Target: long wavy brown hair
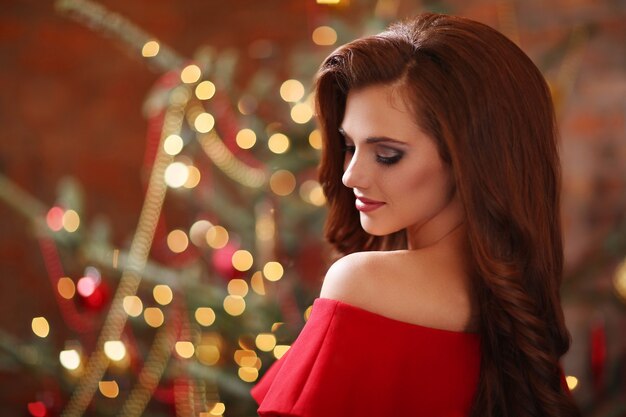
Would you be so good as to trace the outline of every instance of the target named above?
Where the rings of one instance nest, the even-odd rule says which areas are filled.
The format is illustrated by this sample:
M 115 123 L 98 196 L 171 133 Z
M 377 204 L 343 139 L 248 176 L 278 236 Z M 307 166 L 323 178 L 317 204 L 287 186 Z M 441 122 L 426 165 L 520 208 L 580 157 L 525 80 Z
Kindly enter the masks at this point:
M 559 359 L 569 348 L 569 336 L 564 323 L 559 293 L 562 278 L 563 258 L 560 218 L 560 167 L 557 149 L 557 133 L 550 91 L 540 72 L 519 47 L 495 30 L 483 24 L 462 18 L 428 13 L 392 26 L 381 34 L 356 40 L 335 50 L 322 64 L 316 82 L 317 113 L 324 141 L 320 171 L 320 179 L 329 204 L 325 235 L 341 254 L 369 250 L 386 250 L 406 248 L 405 231 L 382 237 L 368 235 L 361 227 L 354 205 L 354 194 L 341 183 L 344 162 L 343 141 L 338 130 L 343 118 L 348 91 L 371 85 L 399 83 L 419 126 L 437 142 L 441 158 L 450 165 L 465 212 L 473 265 L 472 287 L 480 310 L 481 372 L 472 413 L 475 417 L 578 416 L 579 412 L 563 384 Z

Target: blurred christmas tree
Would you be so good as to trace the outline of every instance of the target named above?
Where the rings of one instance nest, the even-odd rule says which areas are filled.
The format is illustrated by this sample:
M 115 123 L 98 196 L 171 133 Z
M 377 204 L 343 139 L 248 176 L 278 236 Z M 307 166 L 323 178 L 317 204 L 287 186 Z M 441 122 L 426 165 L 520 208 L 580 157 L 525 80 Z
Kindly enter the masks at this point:
M 112 245 L 106 220 L 95 219 L 88 224 L 82 216 L 82 189 L 72 178 L 59 185 L 58 199 L 51 208 L 26 194 L 7 179 L 0 176 L 0 198 L 31 219 L 64 322 L 73 335 L 61 352 L 54 352 L 45 341 L 51 329 L 45 317 L 34 317 L 31 328 L 39 340 L 29 343 L 0 332 L 0 347 L 10 355 L 2 360 L 9 366 L 44 377 L 47 389 L 27 406 L 31 416 L 123 415 L 244 416 L 256 414 L 248 390 L 270 364 L 285 352 L 302 327 L 325 270 L 327 248 L 321 243 L 324 197 L 315 175 L 321 138 L 313 123 L 312 95 L 308 94 L 313 73 L 328 51 L 303 44 L 290 58 L 292 77 L 285 81 L 270 67 L 260 67 L 244 86 L 234 80 L 240 52 L 201 47 L 192 59 L 186 59 L 131 22 L 90 0 L 59 0 L 57 9 L 132 50 L 161 76 L 146 99 L 143 111 L 148 121 L 144 167 L 136 173 L 145 179 L 145 200 L 134 231 L 126 245 Z M 378 31 L 398 15 L 399 0 L 367 1 L 367 13 L 350 23 L 330 18 L 312 34 L 315 45 L 327 45 Z M 579 30 L 546 58 L 565 63 L 552 81 L 557 107 L 572 84 L 578 48 L 587 33 Z M 606 330 L 601 323 L 590 332 L 592 379 L 600 386 L 606 378 Z M 502 2 L 503 31 L 516 40 L 517 20 L 510 3 Z M 249 52 L 260 58 L 271 56 L 274 45 L 265 40 L 253 43 Z M 580 280 L 569 280 L 563 298 L 582 296 Z M 617 415 L 623 408 L 618 399 L 596 415 Z M 612 259 L 622 257 L 626 251 L 623 239 L 616 242 Z M 615 287 L 622 293 L 626 276 L 623 268 Z M 446 10 L 439 2 L 429 2 L 430 10 Z M 168 212 L 184 212 L 185 223 Z

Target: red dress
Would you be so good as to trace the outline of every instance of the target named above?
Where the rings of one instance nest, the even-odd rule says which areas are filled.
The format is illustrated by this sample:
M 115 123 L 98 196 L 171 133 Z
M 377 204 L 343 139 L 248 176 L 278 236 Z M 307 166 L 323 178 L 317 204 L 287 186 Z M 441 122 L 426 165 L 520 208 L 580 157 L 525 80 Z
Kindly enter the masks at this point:
M 405 417 L 414 416 L 437 417 L 455 417 L 468 416 L 479 379 L 480 363 L 480 342 L 477 334 L 434 329 L 399 321 L 332 299 L 318 298 L 314 302 L 311 314 L 300 335 L 283 357 L 272 365 L 250 393 L 259 404 L 258 412 L 261 417 Z

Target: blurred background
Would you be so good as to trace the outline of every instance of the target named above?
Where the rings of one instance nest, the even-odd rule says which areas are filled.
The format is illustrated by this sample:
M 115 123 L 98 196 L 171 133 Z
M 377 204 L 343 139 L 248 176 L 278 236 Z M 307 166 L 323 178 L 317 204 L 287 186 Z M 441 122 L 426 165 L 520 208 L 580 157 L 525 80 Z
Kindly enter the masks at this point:
M 306 320 L 329 261 L 330 251 L 321 238 L 325 200 L 315 176 L 321 141 L 311 112 L 311 80 L 322 59 L 341 43 L 385 29 L 389 22 L 427 10 L 467 16 L 495 27 L 521 46 L 545 74 L 552 88 L 561 135 L 566 273 L 562 296 L 573 344 L 563 363 L 568 383 L 585 416 L 626 416 L 626 38 L 626 0 L 470 0 L 466 1 L 330 0 L 134 0 L 3 0 L 0 9 L 0 211 L 0 400 L 3 416 L 256 416 L 249 390 L 274 360 L 286 351 Z

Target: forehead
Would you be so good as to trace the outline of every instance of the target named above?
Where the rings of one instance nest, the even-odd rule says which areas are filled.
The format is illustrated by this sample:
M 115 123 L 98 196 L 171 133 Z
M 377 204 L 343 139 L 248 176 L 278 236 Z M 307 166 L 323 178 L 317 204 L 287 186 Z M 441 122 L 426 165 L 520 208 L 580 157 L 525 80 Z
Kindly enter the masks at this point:
M 341 127 L 352 140 L 363 139 L 374 136 L 386 136 L 401 140 L 408 140 L 421 130 L 415 122 L 415 115 L 407 105 L 402 93 L 402 85 L 374 85 L 363 88 L 352 90 L 348 93 L 344 115 Z

